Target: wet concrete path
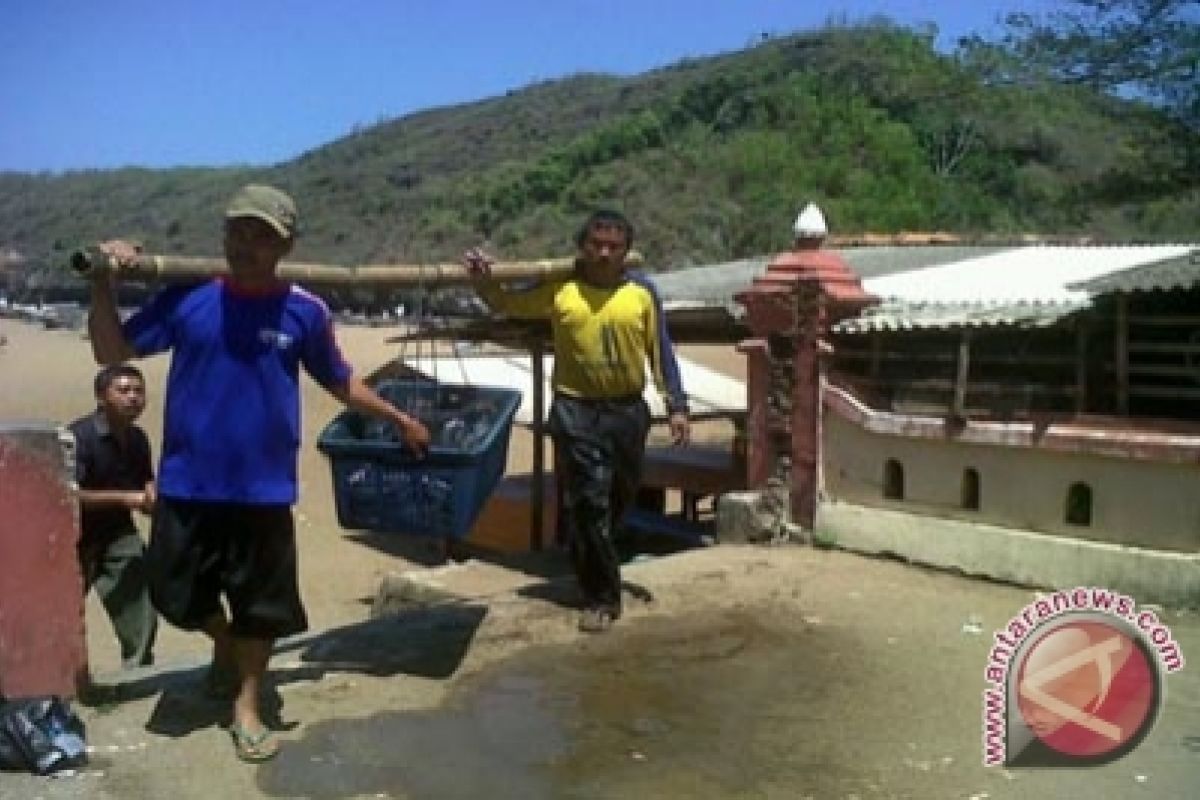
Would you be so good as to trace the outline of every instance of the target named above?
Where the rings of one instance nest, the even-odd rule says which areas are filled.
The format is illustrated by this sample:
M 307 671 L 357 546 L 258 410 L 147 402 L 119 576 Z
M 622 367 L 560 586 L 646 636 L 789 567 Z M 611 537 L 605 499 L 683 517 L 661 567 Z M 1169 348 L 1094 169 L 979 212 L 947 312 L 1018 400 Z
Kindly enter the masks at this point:
M 771 606 L 726 609 L 712 615 L 639 619 L 605 635 L 558 646 L 530 649 L 463 682 L 443 708 L 430 712 L 384 712 L 361 719 L 334 719 L 314 724 L 257 776 L 263 793 L 281 797 L 526 798 L 1022 798 L 1192 798 L 1200 791 L 1200 754 L 1193 745 L 1200 734 L 1200 669 L 1171 676 L 1165 713 L 1145 743 L 1124 759 L 1101 768 L 1010 772 L 981 766 L 980 695 L 986 636 L 973 635 L 959 605 L 918 604 L 924 618 L 908 617 L 903 606 L 861 617 L 873 593 L 869 588 L 814 614 L 775 613 Z M 1194 615 L 1171 619 L 1181 645 L 1200 654 L 1200 628 Z M 1010 598 L 1013 589 L 989 587 Z
M 258 767 L 237 763 L 210 704 L 194 698 L 204 664 L 164 671 L 130 685 L 145 689 L 107 709 L 85 710 L 96 757 L 84 774 L 56 781 L 0 774 L 0 799 L 136 800 L 234 798 L 636 798 L 858 798 L 1068 800 L 1196 799 L 1200 782 L 1200 614 L 1161 611 L 1189 664 L 1166 679 L 1166 699 L 1155 727 L 1133 753 L 1101 768 L 1009 771 L 982 766 L 981 697 L 991 636 L 1036 596 L 1032 590 L 957 577 L 885 561 L 809 549 L 715 548 L 632 566 L 626 576 L 654 591 L 654 604 L 637 603 L 609 634 L 589 638 L 573 631 L 573 615 L 543 592 L 479 591 L 476 602 L 409 611 L 395 617 L 324 630 L 278 650 L 271 666 L 284 746 L 278 760 Z

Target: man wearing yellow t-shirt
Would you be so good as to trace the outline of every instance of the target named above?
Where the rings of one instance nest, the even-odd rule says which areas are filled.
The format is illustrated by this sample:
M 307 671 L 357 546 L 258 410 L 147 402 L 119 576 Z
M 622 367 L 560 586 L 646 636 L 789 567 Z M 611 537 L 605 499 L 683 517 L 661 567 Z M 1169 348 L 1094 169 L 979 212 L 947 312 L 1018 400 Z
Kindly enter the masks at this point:
M 647 277 L 626 271 L 625 259 L 633 242 L 633 225 L 619 212 L 605 210 L 592 213 L 576 236 L 578 251 L 574 273 L 565 279 L 542 283 L 525 291 L 510 291 L 486 280 L 492 261 L 478 249 L 466 252 L 463 263 L 476 277 L 476 290 L 492 309 L 516 318 L 550 318 L 555 354 L 549 427 L 554 442 L 562 508 L 559 514 L 583 597 L 580 630 L 595 632 L 606 631 L 621 614 L 621 582 L 614 536 L 638 489 L 650 415 L 643 398 L 647 364 L 668 409 L 672 439 L 684 444 L 689 436 L 687 400 L 680 383 L 679 372 L 658 297 Z

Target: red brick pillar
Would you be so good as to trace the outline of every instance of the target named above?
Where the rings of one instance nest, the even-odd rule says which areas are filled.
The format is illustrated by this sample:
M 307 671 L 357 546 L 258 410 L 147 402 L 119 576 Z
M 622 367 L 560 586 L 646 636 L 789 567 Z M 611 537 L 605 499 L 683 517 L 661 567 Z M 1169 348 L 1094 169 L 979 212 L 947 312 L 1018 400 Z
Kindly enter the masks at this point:
M 747 487 L 762 487 L 771 476 L 774 466 L 774 456 L 769 445 L 769 422 L 765 402 L 748 402 L 745 426 L 745 459 Z M 747 398 L 765 398 L 769 391 L 769 367 L 768 344 L 765 339 L 755 338 L 741 341 L 736 349 L 746 355 Z
M 0 694 L 9 699 L 48 694 L 73 697 L 87 674 L 82 583 L 77 554 L 79 521 L 69 435 L 50 425 L 34 424 L 0 424 Z
M 735 298 L 746 307 L 749 326 L 755 338 L 743 342 L 739 348 L 748 356 L 748 419 L 765 421 L 757 429 L 748 425 L 748 476 L 751 487 L 759 487 L 771 475 L 784 480 L 791 490 L 792 521 L 810 530 L 815 520 L 821 458 L 821 344 L 834 321 L 856 313 L 875 299 L 863 291 L 860 282 L 837 252 L 821 249 L 823 237 L 798 237 L 794 250 L 778 254 L 750 287 Z

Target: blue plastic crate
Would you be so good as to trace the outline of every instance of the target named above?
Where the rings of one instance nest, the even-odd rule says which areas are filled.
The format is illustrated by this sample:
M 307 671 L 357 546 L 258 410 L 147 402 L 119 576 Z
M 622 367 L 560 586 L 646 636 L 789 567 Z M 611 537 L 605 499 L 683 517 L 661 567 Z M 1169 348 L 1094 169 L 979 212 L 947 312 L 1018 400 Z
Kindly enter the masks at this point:
M 421 420 L 430 430 L 431 446 L 426 457 L 418 458 L 396 439 L 392 426 L 351 411 L 340 413 L 321 433 L 316 447 L 330 458 L 338 522 L 345 528 L 452 538 L 465 537 L 505 470 L 512 421 L 522 398 L 518 391 L 506 388 L 474 386 L 455 386 L 413 381 L 387 381 L 375 387 L 382 396 L 397 407 Z

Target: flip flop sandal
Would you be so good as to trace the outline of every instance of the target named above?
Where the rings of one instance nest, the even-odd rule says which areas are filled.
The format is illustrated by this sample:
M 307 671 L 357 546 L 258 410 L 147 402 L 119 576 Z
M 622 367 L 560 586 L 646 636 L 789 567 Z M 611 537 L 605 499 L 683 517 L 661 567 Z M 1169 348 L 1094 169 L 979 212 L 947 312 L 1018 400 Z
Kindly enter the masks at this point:
M 252 733 L 235 722 L 229 729 L 233 742 L 236 756 L 243 762 L 252 763 L 262 763 L 270 760 L 278 754 L 279 746 L 277 741 L 269 730 L 264 728 Z
M 601 633 L 610 629 L 614 621 L 614 615 L 611 610 L 601 607 L 585 608 L 580 617 L 578 625 L 580 631 L 588 633 Z

